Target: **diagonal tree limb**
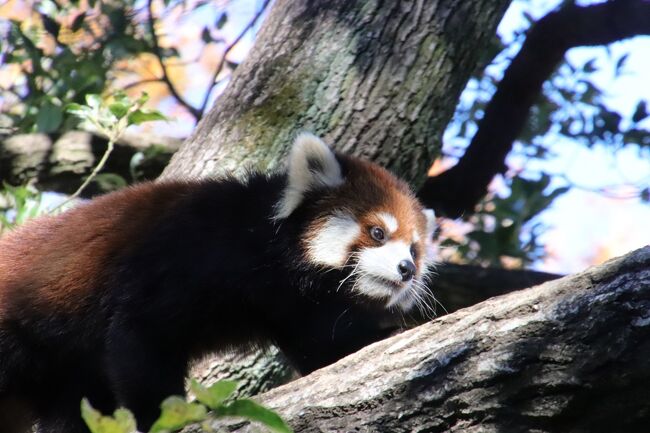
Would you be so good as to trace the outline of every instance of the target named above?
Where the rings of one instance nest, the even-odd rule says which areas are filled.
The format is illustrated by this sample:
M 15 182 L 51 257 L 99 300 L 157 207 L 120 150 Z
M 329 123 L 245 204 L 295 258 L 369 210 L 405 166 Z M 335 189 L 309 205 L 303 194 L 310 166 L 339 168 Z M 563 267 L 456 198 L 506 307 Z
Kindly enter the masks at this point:
M 487 432 L 562 432 L 621 433 L 646 432 L 650 418 L 650 370 L 646 367 L 650 353 L 650 247 L 646 247 L 583 272 L 522 291 L 495 298 L 369 346 L 329 367 L 259 396 L 261 402 L 279 411 L 297 433 L 344 432 Z M 254 428 L 239 424 L 233 431 L 252 432 Z
M 641 0 L 615 0 L 588 6 L 580 6 L 570 3 L 547 15 L 531 28 L 521 49 L 506 71 L 478 126 L 478 130 L 463 156 L 455 166 L 437 176 L 428 178 L 419 192 L 420 199 L 428 206 L 449 217 L 458 217 L 465 213 L 472 213 L 477 202 L 486 194 L 488 185 L 494 176 L 505 171 L 505 158 L 511 149 L 514 141 L 523 128 L 531 107 L 539 95 L 543 84 L 549 77 L 563 58 L 568 49 L 580 46 L 602 45 L 639 35 L 650 34 L 650 2 Z

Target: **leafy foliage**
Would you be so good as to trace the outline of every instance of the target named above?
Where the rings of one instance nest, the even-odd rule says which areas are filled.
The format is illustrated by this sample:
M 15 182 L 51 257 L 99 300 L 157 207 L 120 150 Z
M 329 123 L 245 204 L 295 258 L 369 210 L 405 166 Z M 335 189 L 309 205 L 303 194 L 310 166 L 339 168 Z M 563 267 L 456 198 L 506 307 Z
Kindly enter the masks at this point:
M 197 396 L 197 402 L 189 402 L 180 396 L 171 396 L 164 401 L 161 406 L 161 414 L 150 429 L 150 433 L 169 433 L 178 431 L 190 425 L 202 422 L 209 430 L 209 424 L 204 424 L 212 419 L 235 417 L 259 423 L 275 433 L 292 433 L 291 428 L 274 412 L 248 399 L 233 399 L 232 395 L 237 387 L 237 383 L 232 381 L 219 381 L 209 387 L 205 387 L 194 380 L 191 384 L 192 392 Z M 111 416 L 104 416 L 90 406 L 89 402 L 85 398 L 81 405 L 82 416 L 92 433 L 133 433 L 136 428 L 135 420 L 131 412 L 125 409 L 119 409 Z
M 29 219 L 37 216 L 44 212 L 41 203 L 41 193 L 29 185 L 14 187 L 4 182 L 2 191 L 0 189 L 0 235 L 4 231 L 12 228 L 23 223 Z
M 34 3 L 32 18 L 22 21 L 12 19 L 3 36 L 3 65 L 19 72 L 18 79 L 3 91 L 3 97 L 12 99 L 14 103 L 4 113 L 13 127 L 26 132 L 53 132 L 70 128 L 74 123 L 64 108 L 68 103 L 83 103 L 87 94 L 100 94 L 106 90 L 110 77 L 110 73 L 117 61 L 151 49 L 148 41 L 138 29 L 138 24 L 131 12 L 133 6 L 129 0 L 117 2 L 90 2 L 85 7 L 75 1 L 63 2 L 44 0 Z
M 171 69 L 178 70 L 182 62 L 189 68 L 212 54 L 208 51 L 189 62 L 182 60 L 181 44 L 156 29 L 157 25 L 176 16 L 176 22 L 181 23 L 185 14 L 205 9 L 209 14 L 222 7 L 207 1 L 188 3 L 182 0 L 153 0 L 146 2 L 123 0 L 112 2 L 63 0 L 18 0 L 22 6 L 20 10 L 31 9 L 31 14 L 9 14 L 6 26 L 0 26 L 0 71 L 17 78 L 0 87 L 0 97 L 6 101 L 0 107 L 0 124 L 22 132 L 59 132 L 75 127 L 74 118 L 64 109 L 69 103 L 83 104 L 88 94 L 102 94 L 124 86 L 124 78 L 130 88 L 157 83 L 180 104 L 198 121 L 207 108 L 208 99 L 207 95 L 201 107 L 195 107 L 187 102 L 177 83 L 173 83 Z M 233 47 L 227 46 L 221 30 L 228 24 L 228 12 L 221 11 L 214 22 L 204 26 L 201 37 L 196 43 L 204 43 L 203 51 L 211 45 L 223 46 L 226 53 Z M 222 61 L 218 71 L 213 72 L 215 79 L 208 83 L 204 92 L 208 95 L 218 82 L 217 77 L 224 78 L 238 65 L 234 62 Z M 144 65 L 148 59 L 155 59 L 153 64 Z M 243 30 L 247 33 L 252 27 L 251 23 Z
M 86 105 L 72 103 L 67 106 L 67 111 L 73 114 L 83 121 L 88 123 L 101 133 L 108 137 L 107 150 L 91 173 L 76 191 L 64 202 L 55 209 L 59 209 L 80 195 L 83 190 L 89 185 L 91 181 L 96 180 L 112 151 L 116 142 L 128 126 L 135 125 L 154 120 L 166 120 L 166 117 L 156 110 L 149 110 L 142 108 L 148 99 L 148 95 L 144 92 L 137 100 L 133 101 L 123 92 L 118 92 L 105 102 L 99 95 L 92 94 L 86 95 Z M 106 183 L 110 181 L 119 184 L 121 179 L 115 175 L 105 174 L 98 181 Z
M 125 409 L 117 409 L 112 416 L 105 416 L 91 406 L 87 399 L 83 399 L 81 405 L 81 415 L 92 433 L 133 433 L 136 429 L 136 422 L 131 412 Z
M 476 212 L 468 218 L 472 228 L 461 242 L 449 239 L 443 240 L 443 246 L 453 246 L 463 260 L 493 266 L 523 267 L 544 256 L 544 249 L 537 240 L 546 228 L 536 218 L 540 213 L 549 207 L 556 198 L 568 191 L 568 187 L 550 188 L 551 177 L 543 174 L 538 180 L 515 176 L 507 180 L 507 192 L 502 196 L 492 194 L 479 205 Z

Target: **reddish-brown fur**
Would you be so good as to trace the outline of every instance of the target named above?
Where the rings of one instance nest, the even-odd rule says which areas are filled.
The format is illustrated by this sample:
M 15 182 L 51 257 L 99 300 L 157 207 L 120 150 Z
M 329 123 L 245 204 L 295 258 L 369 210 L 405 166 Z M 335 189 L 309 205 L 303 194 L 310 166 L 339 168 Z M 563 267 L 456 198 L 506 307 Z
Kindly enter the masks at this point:
M 143 184 L 99 198 L 56 217 L 44 217 L 0 238 L 0 425 L 3 432 L 20 433 L 16 413 L 21 410 L 37 419 L 41 433 L 87 433 L 79 417 L 79 401 L 85 396 L 102 411 L 112 411 L 120 404 L 134 411 L 141 430 L 147 430 L 159 414 L 158 404 L 167 396 L 182 393 L 188 362 L 211 351 L 274 342 L 303 374 L 324 366 L 392 332 L 393 318 L 383 298 L 358 295 L 349 266 L 335 266 L 323 273 L 300 246 L 329 216 L 340 210 L 353 215 L 363 228 L 351 249 L 377 245 L 370 236 L 372 226 L 386 224 L 376 214 L 387 211 L 398 220 L 398 230 L 389 236 L 403 240 L 407 246 L 414 241 L 414 229 L 421 235 L 414 258 L 419 276 L 424 266 L 421 257 L 427 229 L 422 209 L 405 184 L 374 164 L 338 155 L 344 183 L 305 189 L 299 205 L 286 218 L 276 221 L 278 207 L 290 185 L 290 175 L 252 173 L 245 183 L 233 178 L 180 183 Z M 323 169 L 326 164 L 313 164 L 309 171 Z M 320 180 L 329 173 L 318 173 L 313 176 Z M 385 263 L 395 272 L 398 263 Z
M 382 167 L 362 160 L 346 158 L 346 163 L 352 166 L 346 182 L 333 196 L 322 200 L 321 207 L 325 209 L 337 209 L 346 210 L 352 213 L 359 224 L 363 229 L 357 241 L 351 246 L 351 250 L 355 251 L 365 247 L 374 247 L 378 243 L 369 236 L 369 229 L 374 226 L 384 227 L 384 223 L 377 215 L 382 212 L 386 212 L 394 216 L 399 223 L 397 231 L 391 235 L 391 239 L 399 239 L 410 245 L 413 240 L 413 231 L 417 230 L 420 240 L 415 243 L 417 255 L 416 263 L 419 270 L 423 269 L 424 241 L 427 236 L 427 222 L 423 212 L 423 207 L 414 196 L 407 184 L 394 176 Z M 316 234 L 328 218 L 321 218 L 314 221 L 310 226 L 308 233 Z M 304 239 L 305 245 L 311 240 L 309 236 Z
M 82 205 L 67 212 L 65 219 L 48 216 L 39 218 L 37 222 L 29 222 L 19 230 L 7 233 L 0 238 L 0 318 L 11 313 L 11 309 L 22 304 L 23 297 L 29 297 L 31 306 L 47 311 L 57 310 L 70 312 L 85 309 L 88 296 L 85 290 L 101 286 L 98 282 L 106 278 L 105 271 L 106 263 L 119 252 L 123 253 L 155 220 L 163 215 L 165 209 L 173 205 L 177 199 L 187 192 L 188 186 L 182 183 L 170 183 L 163 186 L 142 185 L 135 189 L 128 189 L 96 199 L 96 205 L 91 207 Z M 78 230 L 91 223 L 94 230 Z M 121 227 L 117 232 L 115 226 Z

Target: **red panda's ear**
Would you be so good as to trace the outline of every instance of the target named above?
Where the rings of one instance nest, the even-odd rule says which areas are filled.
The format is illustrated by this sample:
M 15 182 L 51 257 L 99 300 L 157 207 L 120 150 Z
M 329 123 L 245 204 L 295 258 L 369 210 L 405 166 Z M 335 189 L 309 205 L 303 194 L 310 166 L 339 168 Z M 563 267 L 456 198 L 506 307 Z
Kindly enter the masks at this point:
M 282 197 L 278 204 L 275 217 L 279 219 L 288 217 L 301 203 L 306 192 L 319 187 L 335 187 L 341 185 L 344 181 L 341 171 L 341 167 L 335 156 L 334 152 L 318 137 L 309 133 L 300 133 L 296 139 L 291 150 L 288 163 L 288 178 L 286 187 Z

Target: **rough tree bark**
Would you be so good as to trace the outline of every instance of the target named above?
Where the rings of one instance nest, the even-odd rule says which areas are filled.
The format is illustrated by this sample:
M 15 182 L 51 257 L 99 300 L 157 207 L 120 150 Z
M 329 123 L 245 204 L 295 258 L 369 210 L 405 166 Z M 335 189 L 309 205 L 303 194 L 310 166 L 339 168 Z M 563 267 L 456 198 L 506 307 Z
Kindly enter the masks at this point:
M 297 432 L 392 432 L 538 432 L 608 432 L 647 432 L 650 424 L 650 370 L 646 367 L 650 354 L 650 246 L 586 271 L 522 291 L 494 298 L 369 346 L 331 366 L 260 396 L 258 400 L 278 411 Z M 253 432 L 251 425 L 239 425 L 228 431 Z
M 163 178 L 212 175 L 225 172 L 242 172 L 247 166 L 267 170 L 278 166 L 297 130 L 306 129 L 319 133 L 338 150 L 367 157 L 389 168 L 416 186 L 422 183 L 433 160 L 439 153 L 442 133 L 452 114 L 458 98 L 484 49 L 494 35 L 495 29 L 508 4 L 508 0 L 379 1 L 357 0 L 278 0 L 272 8 L 246 61 L 239 66 L 227 88 L 212 111 L 200 123 L 191 137 L 176 154 L 163 174 Z

